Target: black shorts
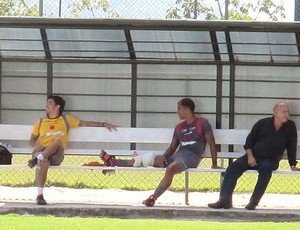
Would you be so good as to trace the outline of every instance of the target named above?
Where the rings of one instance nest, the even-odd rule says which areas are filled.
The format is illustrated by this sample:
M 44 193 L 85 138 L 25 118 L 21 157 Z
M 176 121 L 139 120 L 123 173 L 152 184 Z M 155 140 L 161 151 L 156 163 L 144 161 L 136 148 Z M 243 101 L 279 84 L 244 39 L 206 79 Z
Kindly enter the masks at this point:
M 166 166 L 174 162 L 175 162 L 181 167 L 182 171 L 183 171 L 189 168 L 197 168 L 201 160 L 201 157 L 198 155 L 192 152 L 185 149 L 181 149 L 179 150 L 169 157 L 167 159 L 167 164 Z

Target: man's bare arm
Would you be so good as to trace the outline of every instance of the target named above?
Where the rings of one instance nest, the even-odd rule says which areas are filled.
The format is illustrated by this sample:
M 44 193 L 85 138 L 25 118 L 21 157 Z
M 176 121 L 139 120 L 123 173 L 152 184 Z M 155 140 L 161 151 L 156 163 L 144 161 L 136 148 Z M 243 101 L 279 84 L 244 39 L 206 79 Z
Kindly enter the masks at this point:
M 179 141 L 174 139 L 171 143 L 169 147 L 167 148 L 165 152 L 161 157 L 157 157 L 156 160 L 156 164 L 160 165 L 164 165 L 163 164 L 167 157 L 171 156 L 176 150 L 179 144 Z
M 80 120 L 79 126 L 84 127 L 104 127 L 108 129 L 110 131 L 117 130 L 116 128 L 117 126 L 110 123 L 104 122 L 87 121 Z
M 213 168 L 217 169 L 222 168 L 217 165 L 217 150 L 215 142 L 215 139 L 213 133 L 209 133 L 205 135 L 205 137 L 210 148 L 211 157 L 212 161 L 212 168 Z

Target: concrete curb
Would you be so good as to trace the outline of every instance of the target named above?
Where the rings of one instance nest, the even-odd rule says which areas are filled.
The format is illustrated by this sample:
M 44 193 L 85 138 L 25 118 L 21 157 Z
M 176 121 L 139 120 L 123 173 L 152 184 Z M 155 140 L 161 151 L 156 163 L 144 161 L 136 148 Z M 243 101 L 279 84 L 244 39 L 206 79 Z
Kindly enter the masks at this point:
M 0 203 L 0 215 L 12 213 L 22 215 L 37 215 L 44 216 L 49 215 L 65 217 L 73 217 L 77 216 L 84 217 L 100 217 L 113 218 L 134 219 L 138 218 L 145 219 L 173 219 L 196 220 L 230 221 L 231 222 L 245 221 L 254 222 L 293 222 L 300 221 L 300 210 L 278 209 L 259 209 L 252 211 L 246 210 L 243 208 L 234 208 L 227 210 L 222 209 L 220 210 L 216 210 L 204 207 L 155 206 L 151 208 L 141 206 L 119 205 L 107 205 L 74 203 L 52 204 L 44 206 L 38 206 L 33 203 L 6 202 L 4 203 Z

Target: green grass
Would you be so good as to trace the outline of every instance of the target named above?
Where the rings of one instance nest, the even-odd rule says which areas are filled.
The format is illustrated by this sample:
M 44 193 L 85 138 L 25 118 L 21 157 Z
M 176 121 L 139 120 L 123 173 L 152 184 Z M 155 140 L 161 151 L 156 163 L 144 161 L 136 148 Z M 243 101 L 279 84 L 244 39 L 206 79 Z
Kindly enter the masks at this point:
M 192 221 L 168 220 L 123 219 L 101 218 L 86 218 L 74 217 L 70 218 L 47 216 L 48 217 L 34 216 L 23 216 L 12 214 L 8 215 L 0 215 L 1 230 L 13 230 L 17 229 L 30 230 L 41 229 L 46 230 L 57 229 L 74 230 L 78 229 L 82 230 L 86 229 L 89 230 L 95 229 L 110 230 L 120 229 L 141 230 L 139 229 L 148 230 L 156 229 L 171 230 L 182 229 L 191 230 L 195 229 L 210 230 L 253 230 L 251 229 L 264 230 L 292 230 L 299 229 L 300 222 L 291 222 L 293 223 L 285 222 L 280 223 L 268 222 L 224 222 Z
M 106 189 L 113 188 L 131 190 L 152 190 L 156 188 L 160 180 L 163 176 L 165 172 L 142 171 L 138 172 L 130 171 L 117 171 L 112 175 L 103 175 L 100 170 L 49 170 L 46 186 L 54 186 L 78 188 L 89 188 Z M 2 169 L 0 171 L 0 185 L 21 187 L 34 185 L 35 170 L 27 168 L 21 169 Z M 208 192 L 219 191 L 220 185 L 220 173 L 197 173 L 189 173 L 189 191 Z M 266 192 L 273 193 L 300 194 L 300 177 L 295 175 L 280 175 L 274 174 L 268 187 Z M 245 173 L 239 180 L 235 192 L 241 192 L 248 193 L 252 192 L 257 178 L 257 174 L 249 173 Z M 67 156 L 62 165 L 80 165 L 92 161 L 99 161 L 99 157 L 85 157 Z M 184 173 L 175 176 L 170 191 L 184 191 Z M 28 161 L 28 156 L 14 156 L 14 164 L 24 164 Z M 201 163 L 200 167 L 210 167 L 211 159 L 204 159 Z M 281 161 L 281 169 L 289 170 L 287 161 Z

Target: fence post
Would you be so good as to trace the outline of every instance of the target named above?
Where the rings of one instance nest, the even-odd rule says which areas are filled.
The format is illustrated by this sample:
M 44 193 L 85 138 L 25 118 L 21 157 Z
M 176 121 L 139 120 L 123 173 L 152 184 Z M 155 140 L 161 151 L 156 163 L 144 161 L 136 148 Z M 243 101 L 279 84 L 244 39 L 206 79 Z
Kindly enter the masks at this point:
M 189 173 L 186 169 L 185 174 L 185 205 L 189 205 L 188 195 L 189 191 Z
M 42 18 L 43 14 L 43 0 L 39 0 L 39 16 L 41 16 Z
M 35 167 L 35 176 L 34 185 L 37 186 L 37 181 L 38 177 L 39 167 Z

